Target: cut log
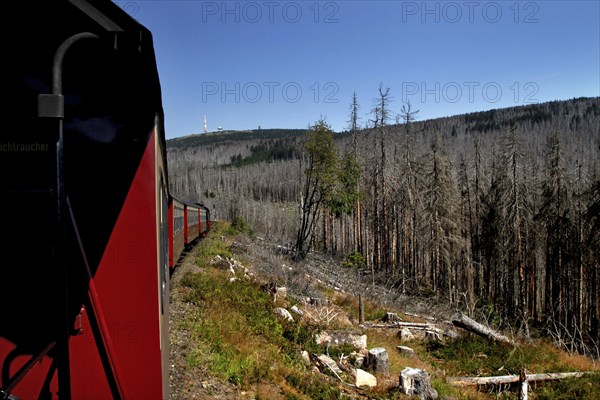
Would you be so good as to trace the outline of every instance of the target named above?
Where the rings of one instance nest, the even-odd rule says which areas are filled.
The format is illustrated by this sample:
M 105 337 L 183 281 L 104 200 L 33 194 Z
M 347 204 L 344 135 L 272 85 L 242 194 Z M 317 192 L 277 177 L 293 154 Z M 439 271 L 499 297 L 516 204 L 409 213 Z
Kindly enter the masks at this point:
M 383 328 L 386 329 L 403 329 L 407 328 L 418 331 L 423 331 L 427 332 L 436 333 L 441 336 L 445 336 L 446 332 L 432 324 L 411 323 L 397 322 L 387 324 L 378 324 L 366 323 L 362 325 L 366 328 L 379 329 Z
M 454 325 L 476 334 L 494 341 L 496 341 L 511 344 L 515 344 L 512 340 L 505 336 L 481 324 L 459 312 L 452 317 L 452 322 Z
M 445 331 L 437 327 L 434 324 L 422 323 L 396 322 L 389 324 L 378 324 L 366 323 L 362 325 L 366 328 L 373 328 L 400 329 L 403 331 L 408 328 L 418 331 L 424 331 L 426 336 L 430 338 L 440 340 L 444 335 L 453 338 L 461 337 L 455 331 L 451 330 L 447 330 Z
M 517 383 L 521 381 L 520 376 L 518 375 L 506 375 L 504 376 L 478 377 L 448 377 L 447 382 L 455 386 L 466 386 L 491 385 Z M 592 374 L 595 372 L 570 372 L 568 373 L 554 373 L 532 374 L 526 374 L 526 381 L 528 382 L 552 380 L 581 377 L 587 374 Z

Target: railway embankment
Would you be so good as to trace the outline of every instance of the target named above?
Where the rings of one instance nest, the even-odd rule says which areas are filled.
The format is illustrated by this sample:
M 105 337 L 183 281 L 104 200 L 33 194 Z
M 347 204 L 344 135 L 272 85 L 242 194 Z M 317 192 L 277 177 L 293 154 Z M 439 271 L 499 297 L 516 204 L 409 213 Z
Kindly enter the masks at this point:
M 220 223 L 184 259 L 171 278 L 170 354 L 171 374 L 170 379 L 171 399 L 406 399 L 413 395 L 422 398 L 455 399 L 516 399 L 519 395 L 519 375 L 538 376 L 545 373 L 596 372 L 591 374 L 565 375 L 563 379 L 532 382 L 529 386 L 529 399 L 600 399 L 600 366 L 591 359 L 560 350 L 546 340 L 523 341 L 507 332 L 511 342 L 490 340 L 456 326 L 450 321 L 455 310 L 440 306 L 433 300 L 398 295 L 393 288 L 377 285 L 351 268 L 342 267 L 340 260 L 314 252 L 302 262 L 293 262 L 285 247 L 255 235 L 243 224 Z M 481 384 L 457 385 L 456 382 L 480 382 L 456 378 L 489 377 L 515 377 L 498 384 L 492 379 Z M 494 332 L 495 327 L 480 316 L 472 315 Z

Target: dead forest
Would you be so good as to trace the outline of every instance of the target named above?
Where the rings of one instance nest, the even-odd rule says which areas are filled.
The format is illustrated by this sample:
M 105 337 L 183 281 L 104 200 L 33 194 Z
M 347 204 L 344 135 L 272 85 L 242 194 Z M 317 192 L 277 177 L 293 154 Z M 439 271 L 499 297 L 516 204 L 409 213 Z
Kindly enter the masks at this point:
M 374 99 L 349 99 L 348 130 L 341 133 L 327 132 L 325 120 L 323 134 L 330 135 L 333 152 L 326 171 L 314 176 L 321 182 L 312 188 L 309 173 L 316 161 L 307 144 L 309 128 L 294 130 L 258 130 L 192 135 L 167 141 L 171 191 L 182 198 L 201 198 L 217 219 L 243 218 L 257 234 L 292 250 L 296 249 L 311 188 L 320 199 L 303 241 L 303 249 L 327 252 L 340 257 L 340 268 L 351 268 L 406 295 L 431 297 L 470 314 L 480 312 L 492 325 L 510 327 L 520 336 L 551 335 L 559 346 L 598 357 L 600 340 L 600 143 L 600 98 L 583 98 L 474 113 L 423 121 L 409 104 L 394 104 L 388 91 L 380 88 Z

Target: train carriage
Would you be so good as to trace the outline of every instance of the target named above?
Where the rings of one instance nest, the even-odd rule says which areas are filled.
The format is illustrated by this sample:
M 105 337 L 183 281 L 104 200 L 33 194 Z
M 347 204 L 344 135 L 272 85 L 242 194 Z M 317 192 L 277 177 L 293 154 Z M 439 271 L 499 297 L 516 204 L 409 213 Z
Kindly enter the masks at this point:
M 186 226 L 185 245 L 189 247 L 199 236 L 200 220 L 200 213 L 199 208 L 193 205 L 186 204 Z
M 5 218 L 3 226 L 10 236 L 0 242 L 3 259 L 0 269 L 0 398 L 42 399 L 153 399 L 168 398 L 168 356 L 169 218 L 169 194 L 160 87 L 151 33 L 112 2 L 71 0 L 46 2 L 6 2 L 4 14 L 20 27 L 5 47 L 9 80 L 5 115 L 9 115 L 17 128 L 3 130 L 0 169 L 3 174 L 0 197 Z M 31 231 L 39 233 L 40 241 L 31 242 Z
M 186 234 L 186 227 L 185 204 L 180 200 L 174 197 L 171 197 L 169 208 L 169 266 L 173 269 L 184 250 L 186 242 L 185 236 Z
M 198 203 L 195 204 L 197 204 L 199 208 L 200 218 L 200 225 L 199 234 L 201 237 L 205 237 L 210 229 L 211 227 L 210 215 L 210 211 L 207 207 L 202 204 Z

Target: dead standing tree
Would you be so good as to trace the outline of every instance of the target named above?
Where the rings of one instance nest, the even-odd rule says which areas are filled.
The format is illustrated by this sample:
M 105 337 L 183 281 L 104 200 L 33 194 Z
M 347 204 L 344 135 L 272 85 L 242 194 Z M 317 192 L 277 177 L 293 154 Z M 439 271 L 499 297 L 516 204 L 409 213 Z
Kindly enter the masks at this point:
M 503 191 L 501 199 L 502 212 L 505 222 L 502 227 L 501 232 L 504 239 L 505 264 L 509 268 L 507 272 L 509 292 L 506 294 L 507 306 L 515 303 L 512 298 L 515 293 L 513 280 L 515 271 L 518 277 L 518 299 L 517 303 L 523 323 L 525 336 L 529 337 L 529 321 L 527 302 L 526 261 L 524 248 L 527 241 L 526 233 L 528 232 L 527 223 L 529 219 L 529 197 L 524 177 L 525 173 L 523 163 L 524 156 L 521 152 L 521 144 L 517 135 L 515 126 L 511 128 L 504 140 L 504 150 L 501 160 L 506 169 L 501 184 Z
M 386 140 L 387 124 L 390 118 L 389 103 L 391 99 L 389 92 L 389 88 L 384 88 L 380 83 L 379 90 L 379 95 L 376 99 L 376 106 L 374 110 L 375 118 L 375 122 L 374 131 L 379 134 L 379 143 L 375 145 L 375 148 L 380 147 L 380 158 L 376 162 L 376 169 L 374 179 L 374 195 L 373 200 L 375 207 L 374 246 L 373 252 L 374 258 L 374 263 L 378 270 L 388 272 L 390 267 L 390 255 L 389 250 L 390 234 L 387 205 L 386 202 L 387 182 L 385 177 L 386 159 Z
M 358 118 L 359 120 L 358 113 L 359 107 L 356 94 L 354 91 L 352 103 L 350 107 L 350 116 L 349 127 L 353 137 L 353 141 L 352 154 L 354 163 L 358 165 L 358 146 L 357 135 L 359 127 Z M 354 228 L 354 251 L 358 251 L 362 253 L 363 249 L 362 245 L 361 224 L 361 218 L 360 189 L 360 180 L 357 180 L 355 189 L 356 191 L 355 217 Z

